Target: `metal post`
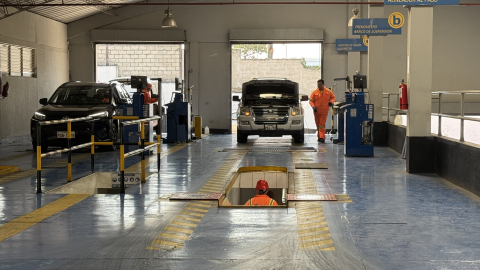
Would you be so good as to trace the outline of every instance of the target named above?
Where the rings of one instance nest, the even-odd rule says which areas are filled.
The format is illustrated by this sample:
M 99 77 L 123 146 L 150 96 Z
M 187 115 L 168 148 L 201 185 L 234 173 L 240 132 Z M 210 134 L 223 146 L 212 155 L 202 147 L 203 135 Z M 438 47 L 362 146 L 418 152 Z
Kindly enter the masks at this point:
M 93 119 L 90 124 L 91 126 L 91 144 L 92 142 L 91 149 L 91 168 L 92 174 L 94 171 L 94 161 L 95 147 L 94 142 L 95 144 L 94 135 L 94 126 L 95 122 Z
M 390 122 L 390 93 L 387 93 L 387 122 Z
M 37 137 L 36 135 L 37 143 L 37 187 L 37 192 L 35 193 L 42 193 L 41 182 L 41 126 L 40 122 L 37 122 L 36 126 L 37 130 Z
M 438 108 L 439 112 L 438 119 L 438 136 L 442 136 L 441 127 L 441 118 L 442 110 L 441 106 L 442 100 L 442 95 L 443 94 L 439 93 L 439 103 Z
M 461 115 L 462 119 L 461 119 L 460 136 L 460 141 L 463 142 L 464 140 L 464 118 L 463 120 L 464 114 L 464 93 L 461 93 Z
M 121 143 L 120 148 L 120 172 L 121 176 L 120 183 L 120 194 L 124 194 L 125 192 L 125 186 L 124 177 L 125 179 L 124 172 L 124 137 L 123 139 L 124 128 L 123 121 L 120 125 L 120 139 Z
M 72 172 L 71 161 L 71 151 L 72 153 L 71 146 L 71 122 L 67 122 L 67 137 L 68 149 L 69 149 L 68 153 L 67 178 L 67 182 L 71 182 L 72 180 L 72 175 L 71 177 Z
M 143 150 L 141 153 L 141 182 L 144 183 L 146 182 L 145 177 L 145 149 L 144 151 L 145 145 L 145 122 L 141 122 L 141 149 Z
M 162 117 L 163 113 L 162 100 L 162 83 L 161 85 L 162 80 L 160 77 L 158 80 L 158 96 L 159 94 L 158 101 L 158 114 L 160 117 L 158 121 L 157 128 L 157 143 L 159 143 L 157 147 L 157 167 L 158 173 L 160 173 L 161 155 L 161 147 L 162 127 L 162 122 L 163 124 Z M 158 178 L 160 178 L 160 175 L 158 175 Z

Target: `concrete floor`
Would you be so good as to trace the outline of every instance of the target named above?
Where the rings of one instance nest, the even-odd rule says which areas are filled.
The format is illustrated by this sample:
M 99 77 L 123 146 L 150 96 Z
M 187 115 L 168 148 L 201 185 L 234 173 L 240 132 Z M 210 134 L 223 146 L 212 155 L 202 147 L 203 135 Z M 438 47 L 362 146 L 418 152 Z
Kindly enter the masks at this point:
M 272 153 L 250 152 L 218 152 L 225 147 L 237 147 L 235 135 L 211 135 L 201 140 L 185 145 L 162 145 L 161 173 L 149 176 L 146 184 L 127 189 L 126 195 L 85 195 L 35 194 L 36 183 L 35 158 L 28 142 L 0 145 L 0 166 L 12 165 L 19 166 L 20 172 L 0 176 L 0 269 L 290 269 L 480 269 L 480 198 L 434 175 L 415 175 L 405 173 L 405 161 L 389 148 L 376 148 L 374 158 L 346 158 L 343 154 L 343 146 L 317 143 L 314 135 L 307 135 L 305 146 L 324 148 L 324 152 L 290 152 Z M 324 202 L 290 203 L 288 208 L 260 209 L 218 208 L 215 203 L 199 202 L 169 201 L 167 197 L 175 192 L 220 191 L 239 166 L 284 166 L 295 175 L 295 190 L 297 194 L 347 194 L 341 202 Z M 54 168 L 65 166 L 66 155 L 45 158 L 42 164 L 48 167 L 42 173 L 43 190 L 47 191 L 66 183 L 66 168 Z M 118 152 L 101 152 L 97 155 L 96 170 L 103 172 L 118 171 Z M 90 173 L 89 151 L 74 152 L 73 179 L 78 179 Z M 287 147 L 293 145 L 288 138 L 254 138 L 249 138 L 248 147 Z M 294 162 L 328 162 L 329 170 L 294 170 Z M 127 160 L 125 167 L 137 172 L 140 158 L 134 157 Z M 152 165 L 147 169 L 156 173 L 156 154 L 146 162 Z

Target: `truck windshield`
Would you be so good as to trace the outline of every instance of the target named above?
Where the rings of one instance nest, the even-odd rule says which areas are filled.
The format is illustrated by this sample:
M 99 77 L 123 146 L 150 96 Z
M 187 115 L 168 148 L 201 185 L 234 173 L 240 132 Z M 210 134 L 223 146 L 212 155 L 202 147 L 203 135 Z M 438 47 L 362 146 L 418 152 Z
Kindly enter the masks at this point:
M 66 105 L 77 104 L 101 104 L 110 103 L 112 96 L 112 92 L 110 87 L 108 86 L 82 85 L 84 86 L 75 85 L 73 86 L 63 86 L 56 90 L 56 91 L 50 99 L 49 102 L 51 104 Z

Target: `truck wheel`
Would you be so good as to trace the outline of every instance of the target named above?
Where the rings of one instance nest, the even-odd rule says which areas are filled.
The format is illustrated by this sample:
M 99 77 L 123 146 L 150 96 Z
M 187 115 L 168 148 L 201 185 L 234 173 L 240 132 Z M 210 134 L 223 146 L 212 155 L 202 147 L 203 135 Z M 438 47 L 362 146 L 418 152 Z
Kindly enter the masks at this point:
M 237 128 L 237 143 L 247 143 L 247 141 L 248 135 L 241 133 Z
M 303 130 L 297 134 L 293 136 L 295 144 L 296 143 L 304 143 L 304 132 Z

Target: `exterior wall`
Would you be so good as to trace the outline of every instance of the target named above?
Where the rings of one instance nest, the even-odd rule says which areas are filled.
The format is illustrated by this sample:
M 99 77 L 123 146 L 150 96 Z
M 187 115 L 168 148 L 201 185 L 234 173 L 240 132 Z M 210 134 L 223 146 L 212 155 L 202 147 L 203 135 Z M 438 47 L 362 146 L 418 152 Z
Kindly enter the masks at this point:
M 18 137 L 23 136 L 28 138 L 30 133 L 30 120 L 35 111 L 40 108 L 39 99 L 51 96 L 57 87 L 68 80 L 67 31 L 66 25 L 40 16 L 29 12 L 23 12 L 0 21 L 0 42 L 35 48 L 37 68 L 37 78 L 29 78 L 10 76 L 3 76 L 3 82 L 9 81 L 10 89 L 9 95 L 6 99 L 0 100 L 0 141 L 7 141 L 14 137 Z
M 133 75 L 142 75 L 150 77 L 158 77 L 162 78 L 164 82 L 173 82 L 175 78 L 183 78 L 183 70 L 182 59 L 183 51 L 180 45 L 156 45 L 144 44 L 140 45 L 130 44 L 97 44 L 96 59 L 97 66 L 116 66 L 118 77 L 129 77 Z
M 302 64 L 300 59 L 241 59 L 240 50 L 232 50 L 232 92 L 242 92 L 242 84 L 255 78 L 270 77 L 285 78 L 299 83 L 300 94 L 308 95 L 316 88 L 317 80 L 321 78 L 321 70 L 316 70 L 312 68 L 305 68 Z

